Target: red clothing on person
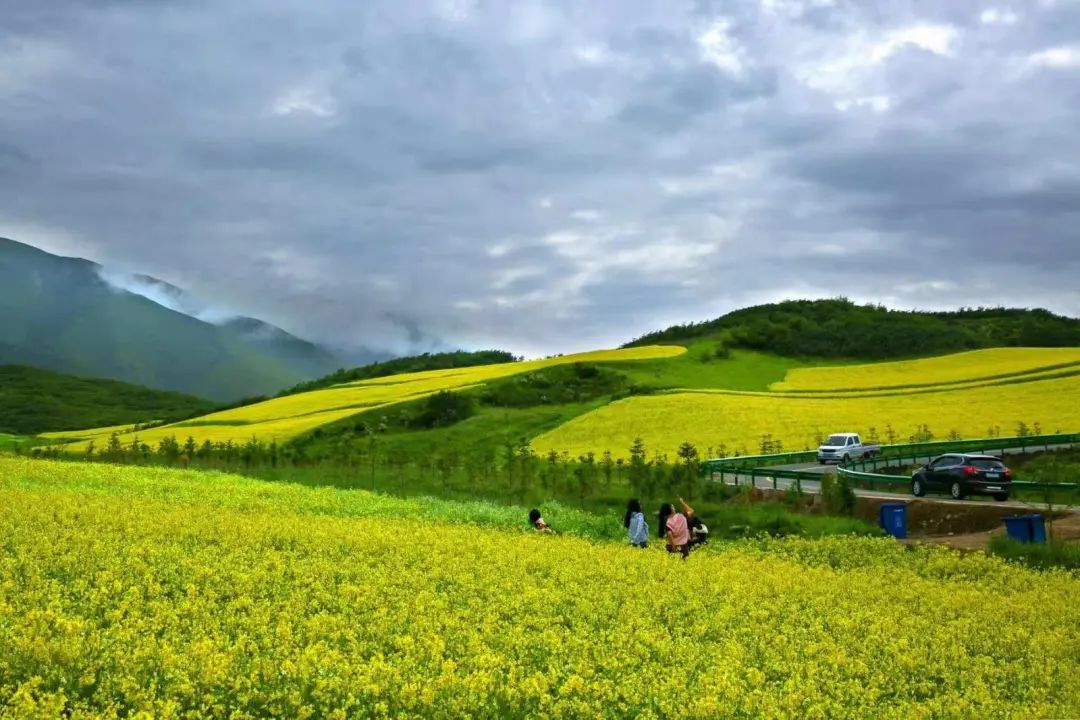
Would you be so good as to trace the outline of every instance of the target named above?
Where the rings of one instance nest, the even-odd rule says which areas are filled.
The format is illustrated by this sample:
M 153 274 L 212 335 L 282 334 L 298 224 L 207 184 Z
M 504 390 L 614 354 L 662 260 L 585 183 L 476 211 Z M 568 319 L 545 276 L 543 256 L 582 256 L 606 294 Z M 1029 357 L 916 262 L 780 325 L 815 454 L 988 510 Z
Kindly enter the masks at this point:
M 686 545 L 689 541 L 689 531 L 686 517 L 681 513 L 675 513 L 666 520 L 666 527 L 671 536 L 670 542 L 675 546 L 681 546 Z

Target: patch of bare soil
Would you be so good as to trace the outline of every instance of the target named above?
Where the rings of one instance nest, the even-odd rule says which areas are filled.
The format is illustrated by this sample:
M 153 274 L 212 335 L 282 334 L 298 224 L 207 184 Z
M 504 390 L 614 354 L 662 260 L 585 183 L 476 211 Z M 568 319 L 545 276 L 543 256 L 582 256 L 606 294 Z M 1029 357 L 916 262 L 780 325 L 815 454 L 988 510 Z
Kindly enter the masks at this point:
M 991 503 L 943 503 L 932 500 L 911 498 L 907 500 L 908 535 L 914 537 L 961 535 L 995 530 L 1003 527 L 1003 518 L 1020 514 L 1042 511 L 1035 509 L 1023 510 L 1013 506 L 1004 506 Z M 874 498 L 860 497 L 857 501 L 855 510 L 856 516 L 877 524 L 880 504 L 897 501 Z
M 986 550 L 991 537 L 1004 534 L 1005 530 L 1003 525 L 992 530 L 954 535 L 942 535 L 911 538 L 916 542 L 929 542 L 939 544 L 944 544 L 957 549 L 967 551 L 979 551 Z M 1053 538 L 1061 540 L 1080 540 L 1080 512 L 1069 512 L 1067 513 L 1057 513 L 1047 529 Z

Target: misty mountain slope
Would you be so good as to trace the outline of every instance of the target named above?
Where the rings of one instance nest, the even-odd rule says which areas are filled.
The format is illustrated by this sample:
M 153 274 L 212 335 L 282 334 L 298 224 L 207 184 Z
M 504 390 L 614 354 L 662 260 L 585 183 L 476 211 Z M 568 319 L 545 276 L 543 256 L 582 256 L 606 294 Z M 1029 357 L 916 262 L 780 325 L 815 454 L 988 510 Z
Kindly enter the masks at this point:
M 245 317 L 234 317 L 219 324 L 221 328 L 232 333 L 247 343 L 265 350 L 305 377 L 318 377 L 332 371 L 340 369 L 346 363 L 330 352 L 316 344 L 297 337 L 275 326 L 255 318 Z
M 99 277 L 100 266 L 84 259 L 58 257 L 11 240 L 0 240 L 0 363 L 21 364 L 77 375 L 115 379 L 220 400 L 234 400 L 245 396 L 272 393 L 316 374 L 299 370 L 267 349 L 267 344 L 248 342 L 237 328 L 220 327 L 166 307 L 140 295 L 115 288 Z

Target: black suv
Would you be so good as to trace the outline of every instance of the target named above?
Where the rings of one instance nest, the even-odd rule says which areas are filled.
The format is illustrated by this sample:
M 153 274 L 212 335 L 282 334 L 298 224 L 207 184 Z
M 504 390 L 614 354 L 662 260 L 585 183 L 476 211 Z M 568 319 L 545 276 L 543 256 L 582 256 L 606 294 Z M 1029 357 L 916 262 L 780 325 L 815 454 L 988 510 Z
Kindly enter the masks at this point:
M 1012 481 L 1012 473 L 999 458 L 993 456 L 972 454 L 948 454 L 936 458 L 926 465 L 918 469 L 912 476 L 912 493 L 916 496 L 922 496 L 929 491 L 940 490 L 947 491 L 953 499 L 962 499 L 969 495 L 992 495 L 996 501 L 1005 501 L 1009 497 Z

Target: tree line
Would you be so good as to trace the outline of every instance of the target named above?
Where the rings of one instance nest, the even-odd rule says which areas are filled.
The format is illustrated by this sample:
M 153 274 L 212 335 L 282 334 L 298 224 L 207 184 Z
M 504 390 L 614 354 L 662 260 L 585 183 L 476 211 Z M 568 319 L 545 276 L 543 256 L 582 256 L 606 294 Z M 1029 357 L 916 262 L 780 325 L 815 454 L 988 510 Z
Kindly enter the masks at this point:
M 729 346 L 764 351 L 792 357 L 846 358 L 876 360 L 933 355 L 983 348 L 1015 346 L 1046 347 L 1080 347 L 1080 320 L 1057 315 L 1043 309 L 963 308 L 955 312 L 898 311 L 879 305 L 858 305 L 844 298 L 829 300 L 797 300 L 746 308 L 710 321 L 677 325 L 639 337 L 627 346 L 689 341 L 709 337 L 722 337 Z

